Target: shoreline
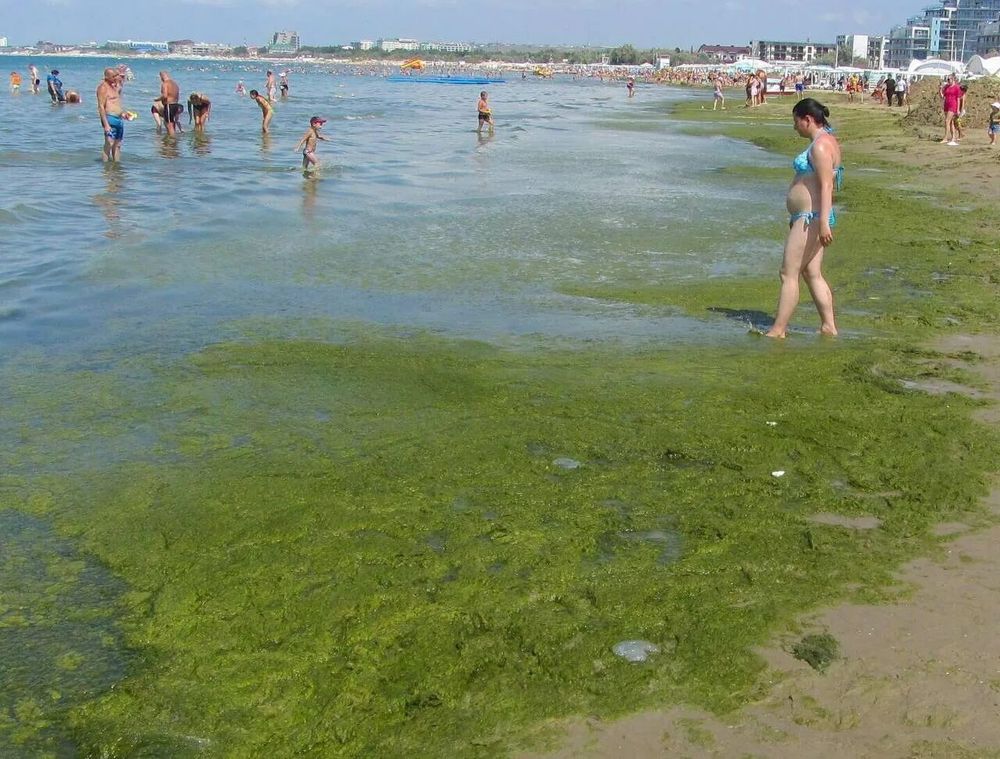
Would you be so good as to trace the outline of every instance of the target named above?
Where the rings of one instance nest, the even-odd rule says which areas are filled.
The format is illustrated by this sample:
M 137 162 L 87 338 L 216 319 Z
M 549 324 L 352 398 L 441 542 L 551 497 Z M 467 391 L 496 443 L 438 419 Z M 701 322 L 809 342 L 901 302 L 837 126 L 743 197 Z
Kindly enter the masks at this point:
M 1000 640 L 993 634 L 991 620 L 1000 614 L 1000 558 L 994 549 L 1000 537 L 1000 471 L 993 473 L 991 490 L 982 498 L 983 516 L 977 520 L 945 520 L 932 529 L 941 544 L 901 566 L 893 576 L 890 595 L 874 605 L 848 600 L 818 608 L 796 619 L 757 652 L 767 664 L 758 695 L 738 710 L 716 713 L 681 704 L 635 713 L 610 720 L 593 717 L 572 719 L 540 727 L 549 751 L 527 750 L 515 755 L 521 759 L 549 759 L 633 757 L 643 759 L 666 756 L 723 757 L 747 754 L 775 759 L 862 757 L 991 757 L 1000 752 L 1000 728 L 994 718 L 1000 690 Z M 934 397 L 968 397 L 984 405 L 972 412 L 978 424 L 995 432 L 1000 426 L 1000 334 L 993 328 L 982 333 L 979 326 L 969 333 L 951 328 L 917 341 L 929 364 L 948 366 L 965 374 L 965 381 L 915 380 L 912 389 Z M 927 157 L 921 144 L 932 139 L 926 129 L 897 127 L 864 144 L 845 142 L 845 153 L 870 165 L 907 170 L 910 150 Z M 925 178 L 939 198 L 996 208 L 996 200 L 979 196 L 961 176 L 962 169 L 936 164 Z M 831 634 L 840 647 L 837 657 L 821 672 L 792 655 L 794 644 L 806 634 Z M 859 533 L 879 526 L 860 519 L 838 523 Z M 1000 183 L 1000 162 L 975 181 Z M 745 130 L 728 126 L 722 132 L 748 140 Z M 907 152 L 883 149 L 905 139 Z M 756 141 L 774 150 L 775 145 L 765 137 Z M 848 104 L 830 105 L 835 114 Z

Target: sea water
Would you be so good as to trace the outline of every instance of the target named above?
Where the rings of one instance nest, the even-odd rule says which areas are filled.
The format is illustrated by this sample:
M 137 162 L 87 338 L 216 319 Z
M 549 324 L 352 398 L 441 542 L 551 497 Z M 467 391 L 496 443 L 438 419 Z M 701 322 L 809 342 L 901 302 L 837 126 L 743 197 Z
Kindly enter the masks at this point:
M 277 101 L 270 135 L 261 135 L 259 107 L 233 92 L 238 81 L 264 92 L 265 63 L 133 60 L 122 103 L 140 117 L 127 125 L 120 166 L 101 165 L 102 129 L 96 113 L 95 89 L 112 58 L 35 58 L 43 81 L 41 95 L 0 93 L 0 240 L 0 342 L 4 361 L 26 346 L 46 352 L 135 351 L 187 352 L 232 335 L 233 325 L 252 320 L 320 318 L 494 341 L 517 339 L 729 340 L 742 331 L 713 314 L 685 316 L 669 308 L 639 308 L 566 295 L 575 288 L 620 282 L 669 283 L 772 269 L 778 261 L 772 243 L 747 237 L 742 220 L 780 216 L 780 186 L 721 180 L 718 170 L 733 164 L 774 166 L 775 158 L 737 141 L 688 134 L 667 115 L 671 100 L 705 95 L 650 85 L 629 100 L 622 85 L 591 81 L 512 79 L 489 87 L 497 124 L 495 135 L 476 134 L 477 86 L 415 86 L 332 66 L 296 64 L 290 74 L 290 98 Z M 203 134 L 188 126 L 176 139 L 157 134 L 149 111 L 164 68 L 180 83 L 182 103 L 195 90 L 212 98 L 211 120 Z M 318 151 L 322 170 L 305 176 L 296 146 L 314 114 L 328 119 Z M 57 67 L 66 88 L 82 93 L 81 105 L 53 105 L 44 90 L 44 76 Z M 5 70 L 27 71 L 28 58 L 3 57 Z

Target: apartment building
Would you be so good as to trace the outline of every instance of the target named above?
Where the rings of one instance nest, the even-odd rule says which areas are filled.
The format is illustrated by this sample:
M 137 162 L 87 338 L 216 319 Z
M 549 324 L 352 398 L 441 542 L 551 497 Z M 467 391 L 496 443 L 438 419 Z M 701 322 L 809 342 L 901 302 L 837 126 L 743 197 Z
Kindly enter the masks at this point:
M 790 62 L 813 63 L 819 56 L 835 53 L 836 47 L 835 43 L 823 43 L 807 41 L 801 42 L 796 42 L 765 40 L 750 41 L 751 57 L 770 62 Z

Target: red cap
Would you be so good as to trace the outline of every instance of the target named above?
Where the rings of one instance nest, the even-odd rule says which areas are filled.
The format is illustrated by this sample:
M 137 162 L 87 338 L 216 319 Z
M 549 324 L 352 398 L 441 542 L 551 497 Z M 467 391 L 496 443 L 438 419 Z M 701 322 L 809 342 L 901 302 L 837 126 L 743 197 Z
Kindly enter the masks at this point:
M 310 124 L 312 125 L 326 123 L 327 120 L 318 116 L 315 116 L 310 119 Z

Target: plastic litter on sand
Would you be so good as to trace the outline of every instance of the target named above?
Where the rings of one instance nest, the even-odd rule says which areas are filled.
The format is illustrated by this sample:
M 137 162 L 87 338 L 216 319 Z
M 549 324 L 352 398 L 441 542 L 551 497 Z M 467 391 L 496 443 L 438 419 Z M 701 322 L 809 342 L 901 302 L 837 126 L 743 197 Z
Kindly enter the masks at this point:
M 556 466 L 565 469 L 576 469 L 582 466 L 579 461 L 569 458 L 557 458 L 552 462 Z
M 630 662 L 639 663 L 646 661 L 649 656 L 659 653 L 659 647 L 655 644 L 645 640 L 625 640 L 614 645 L 613 650 L 615 655 Z

